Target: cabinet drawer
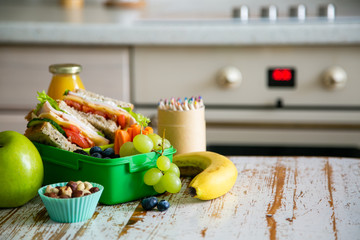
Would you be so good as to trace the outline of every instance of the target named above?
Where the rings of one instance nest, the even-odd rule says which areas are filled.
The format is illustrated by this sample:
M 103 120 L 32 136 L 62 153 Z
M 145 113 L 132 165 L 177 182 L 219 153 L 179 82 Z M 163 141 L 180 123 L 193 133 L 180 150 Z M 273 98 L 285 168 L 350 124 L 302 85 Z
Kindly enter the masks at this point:
M 82 65 L 83 69 L 80 75 L 86 89 L 92 91 L 111 97 L 129 102 L 129 57 L 127 48 L 109 47 L 77 47 L 37 46 L 0 46 L 0 109 L 30 109 L 36 106 L 37 101 L 36 96 L 38 91 L 47 90 L 52 76 L 48 70 L 49 64 L 60 63 L 77 63 Z

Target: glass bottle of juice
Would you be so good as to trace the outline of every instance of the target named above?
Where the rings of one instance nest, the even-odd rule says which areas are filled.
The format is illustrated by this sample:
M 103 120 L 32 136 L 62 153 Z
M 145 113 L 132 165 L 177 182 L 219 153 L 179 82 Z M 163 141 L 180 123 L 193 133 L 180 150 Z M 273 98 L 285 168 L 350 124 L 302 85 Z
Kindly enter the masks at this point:
M 84 89 L 84 86 L 80 78 L 79 74 L 82 69 L 81 65 L 75 64 L 54 64 L 49 66 L 49 70 L 53 75 L 52 79 L 49 86 L 47 94 L 54 99 L 62 99 L 63 95 L 66 90 L 70 90 L 71 91 L 75 89 Z

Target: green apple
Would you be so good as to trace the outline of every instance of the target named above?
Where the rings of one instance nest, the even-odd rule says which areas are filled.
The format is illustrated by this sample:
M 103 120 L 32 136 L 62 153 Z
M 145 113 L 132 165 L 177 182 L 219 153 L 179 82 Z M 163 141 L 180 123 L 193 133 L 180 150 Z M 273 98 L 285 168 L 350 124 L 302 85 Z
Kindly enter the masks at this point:
M 36 196 L 38 189 L 42 186 L 44 172 L 42 160 L 40 155 L 37 149 L 29 139 L 20 133 L 13 131 L 4 131 L 0 133 L 0 185 L 1 189 L 0 194 L 0 208 L 6 208 L 22 206 L 23 205 Z

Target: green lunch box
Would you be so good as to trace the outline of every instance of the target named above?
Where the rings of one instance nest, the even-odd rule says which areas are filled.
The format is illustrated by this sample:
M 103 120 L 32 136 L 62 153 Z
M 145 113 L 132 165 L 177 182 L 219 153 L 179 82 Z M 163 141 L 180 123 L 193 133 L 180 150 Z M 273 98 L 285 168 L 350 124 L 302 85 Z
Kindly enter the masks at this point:
M 147 170 L 156 166 L 156 161 L 160 154 L 156 152 L 153 152 L 126 157 L 110 159 L 102 159 L 70 152 L 50 146 L 34 142 L 42 158 L 44 167 L 44 178 L 43 185 L 53 184 L 58 182 L 77 181 L 79 180 L 97 183 L 105 187 L 99 202 L 103 204 L 112 205 L 127 202 L 158 194 L 152 187 L 145 184 L 143 180 L 144 175 Z M 165 150 L 164 153 L 172 162 L 173 155 L 176 151 L 173 147 Z

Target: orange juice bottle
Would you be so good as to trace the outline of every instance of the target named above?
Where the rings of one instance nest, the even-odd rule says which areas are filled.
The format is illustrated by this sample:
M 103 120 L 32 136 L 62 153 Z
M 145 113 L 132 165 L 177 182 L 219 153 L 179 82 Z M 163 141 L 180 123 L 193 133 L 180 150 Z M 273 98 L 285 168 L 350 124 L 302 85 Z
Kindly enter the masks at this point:
M 49 86 L 47 94 L 54 99 L 62 99 L 63 95 L 66 90 L 70 90 L 71 91 L 75 89 L 84 89 L 84 86 L 80 78 L 79 74 L 82 69 L 81 65 L 75 64 L 54 64 L 49 66 L 49 70 L 53 75 L 51 82 Z

